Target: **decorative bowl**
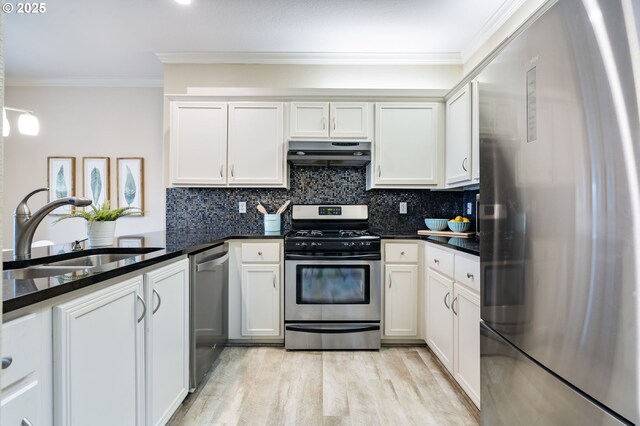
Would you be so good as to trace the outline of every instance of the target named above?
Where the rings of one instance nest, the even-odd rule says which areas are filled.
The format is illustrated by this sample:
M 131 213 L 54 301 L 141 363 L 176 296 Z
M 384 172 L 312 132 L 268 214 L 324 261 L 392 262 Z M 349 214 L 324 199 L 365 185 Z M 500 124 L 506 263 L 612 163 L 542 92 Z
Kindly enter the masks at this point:
M 441 231 L 446 229 L 447 227 L 447 223 L 448 219 L 441 219 L 425 218 L 424 220 L 425 224 L 430 230 L 437 231 Z
M 450 230 L 454 232 L 464 232 L 468 230 L 470 228 L 471 224 L 470 222 L 460 222 L 448 221 L 447 223 Z

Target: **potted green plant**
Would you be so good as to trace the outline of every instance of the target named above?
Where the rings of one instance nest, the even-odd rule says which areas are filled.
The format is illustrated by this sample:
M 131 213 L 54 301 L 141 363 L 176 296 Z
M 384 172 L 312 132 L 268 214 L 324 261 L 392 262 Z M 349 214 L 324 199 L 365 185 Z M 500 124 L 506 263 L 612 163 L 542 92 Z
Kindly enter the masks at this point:
M 86 220 L 87 224 L 88 242 L 90 246 L 95 247 L 112 245 L 115 232 L 116 220 L 122 217 L 140 213 L 140 209 L 133 207 L 123 207 L 115 209 L 110 209 L 110 202 L 106 201 L 99 208 L 92 204 L 89 210 L 84 211 L 80 210 L 76 210 L 69 214 L 62 216 L 53 223 L 66 219 L 78 217 Z

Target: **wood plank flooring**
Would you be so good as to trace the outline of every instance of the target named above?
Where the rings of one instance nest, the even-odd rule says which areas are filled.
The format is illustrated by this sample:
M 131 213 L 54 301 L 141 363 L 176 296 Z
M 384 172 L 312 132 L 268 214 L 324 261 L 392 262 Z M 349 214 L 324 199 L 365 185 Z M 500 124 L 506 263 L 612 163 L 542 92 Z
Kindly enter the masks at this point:
M 281 348 L 267 347 L 227 347 L 196 392 L 188 396 L 170 421 L 170 425 L 425 425 L 478 425 L 479 412 L 454 384 L 426 347 L 402 347 L 384 348 L 379 351 L 328 352 L 288 352 Z

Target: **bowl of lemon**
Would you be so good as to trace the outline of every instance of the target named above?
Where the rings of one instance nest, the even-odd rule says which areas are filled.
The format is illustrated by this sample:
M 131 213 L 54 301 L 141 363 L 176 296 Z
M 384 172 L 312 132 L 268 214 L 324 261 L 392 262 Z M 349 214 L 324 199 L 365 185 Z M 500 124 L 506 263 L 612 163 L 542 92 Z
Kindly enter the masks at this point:
M 471 225 L 470 221 L 467 217 L 457 216 L 453 219 L 448 221 L 447 224 L 450 230 L 454 232 L 464 232 L 468 231 Z
M 425 224 L 430 230 L 437 231 L 441 231 L 446 229 L 447 227 L 447 219 L 429 218 L 425 218 L 424 220 Z

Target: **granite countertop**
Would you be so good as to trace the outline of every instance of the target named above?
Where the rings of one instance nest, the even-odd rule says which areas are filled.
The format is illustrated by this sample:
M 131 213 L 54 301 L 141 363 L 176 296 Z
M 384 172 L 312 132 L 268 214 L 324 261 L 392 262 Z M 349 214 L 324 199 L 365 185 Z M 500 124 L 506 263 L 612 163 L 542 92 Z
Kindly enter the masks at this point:
M 414 239 L 421 240 L 440 245 L 456 250 L 471 254 L 476 256 L 480 256 L 480 243 L 479 238 L 475 236 L 467 238 L 440 236 L 431 236 L 419 235 L 415 232 L 404 232 L 393 233 L 385 232 L 378 232 L 382 239 Z
M 3 313 L 8 312 L 113 278 L 186 254 L 190 255 L 221 244 L 227 239 L 271 238 L 280 239 L 284 238 L 284 233 L 266 235 L 262 233 L 238 233 L 231 231 L 205 231 L 194 233 L 157 231 L 150 233 L 117 237 L 112 246 L 96 248 L 87 248 L 78 252 L 73 252 L 71 243 L 33 249 L 31 259 L 27 260 L 14 261 L 12 252 L 3 252 L 3 270 L 16 269 L 34 265 L 38 265 L 95 254 L 115 253 L 132 256 L 119 261 L 105 264 L 93 269 L 82 269 L 72 272 L 38 278 L 20 279 L 5 278 L 8 272 L 3 272 Z

